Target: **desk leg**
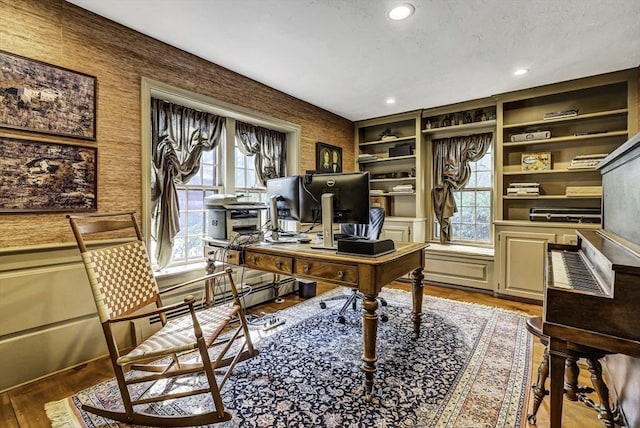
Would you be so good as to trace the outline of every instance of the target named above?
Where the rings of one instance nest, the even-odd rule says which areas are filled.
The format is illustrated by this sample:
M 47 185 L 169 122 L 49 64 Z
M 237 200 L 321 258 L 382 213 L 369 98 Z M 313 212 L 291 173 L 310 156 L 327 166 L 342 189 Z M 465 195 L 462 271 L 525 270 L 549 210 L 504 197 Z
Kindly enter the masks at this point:
M 417 340 L 420 334 L 420 329 L 422 313 L 423 291 L 423 279 L 424 277 L 423 270 L 421 267 L 416 269 L 411 273 L 412 283 L 413 307 L 412 317 L 414 326 L 414 332 L 413 339 Z
M 364 295 L 363 302 L 363 356 L 362 358 L 363 362 L 362 369 L 365 374 L 365 401 L 372 401 L 372 392 L 377 359 L 376 354 L 377 327 L 378 323 L 378 314 L 377 316 L 378 303 L 376 296 Z
M 562 416 L 564 389 L 565 363 L 567 352 L 567 343 L 565 341 L 551 337 L 549 345 L 550 363 L 550 428 L 561 428 L 562 424 Z

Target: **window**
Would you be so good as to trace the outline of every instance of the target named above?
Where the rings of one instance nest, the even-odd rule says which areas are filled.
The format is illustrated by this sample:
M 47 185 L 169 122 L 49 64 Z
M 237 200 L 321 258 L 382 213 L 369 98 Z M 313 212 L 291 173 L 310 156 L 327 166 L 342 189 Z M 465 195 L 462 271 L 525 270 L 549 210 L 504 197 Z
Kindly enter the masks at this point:
M 180 226 L 180 231 L 173 239 L 174 245 L 165 257 L 169 259 L 168 272 L 177 272 L 190 270 L 191 266 L 198 265 L 205 260 L 204 247 L 202 239 L 206 233 L 207 217 L 205 198 L 214 194 L 233 194 L 244 195 L 240 202 L 264 201 L 265 189 L 256 184 L 255 157 L 236 154 L 235 139 L 237 122 L 248 123 L 284 134 L 288 144 L 286 148 L 287 158 L 285 170 L 296 175 L 300 136 L 300 127 L 292 123 L 269 117 L 256 113 L 249 113 L 247 109 L 239 107 L 199 94 L 174 87 L 143 77 L 141 87 L 143 95 L 141 122 L 144 141 L 152 142 L 154 122 L 150 120 L 156 107 L 155 99 L 211 114 L 225 119 L 223 133 L 214 151 L 202 152 L 201 163 L 197 174 L 186 184 L 175 183 L 174 187 L 176 191 L 179 207 L 177 220 Z M 153 187 L 153 155 L 152 144 L 143 145 L 142 153 L 143 177 L 142 224 L 142 232 L 146 239 L 154 263 L 157 252 L 155 222 L 157 218 L 152 210 L 158 209 L 154 199 L 157 189 Z
M 204 250 L 202 238 L 206 235 L 206 219 L 205 198 L 216 193 L 225 193 L 233 191 L 229 185 L 225 192 L 219 184 L 218 178 L 228 172 L 235 176 L 235 193 L 242 202 L 265 202 L 266 189 L 257 182 L 253 156 L 247 156 L 240 151 L 236 142 L 234 146 L 234 166 L 233 171 L 219 171 L 217 159 L 221 156 L 221 148 L 203 153 L 198 173 L 186 184 L 176 184 L 180 211 L 180 231 L 174 240 L 172 260 L 171 266 L 183 265 L 202 261 L 204 257 Z
M 207 152 L 203 152 L 198 173 L 192 177 L 187 184 L 176 184 L 180 214 L 180 231 L 174 239 L 172 266 L 202 261 L 203 257 L 203 246 L 202 239 L 205 234 L 206 222 L 205 198 L 218 192 L 218 171 L 217 167 L 218 149 Z
M 492 147 L 487 152 L 480 160 L 470 163 L 471 175 L 468 183 L 460 190 L 453 193 L 458 210 L 451 219 L 452 237 L 452 242 L 465 243 L 491 243 L 491 229 L 493 165 Z M 438 222 L 434 219 L 434 236 L 439 239 L 440 229 Z
M 235 184 L 236 194 L 242 202 L 266 202 L 266 189 L 258 182 L 255 169 L 255 160 L 254 156 L 247 156 L 239 148 L 237 139 L 234 139 L 234 153 L 235 167 L 234 171 L 235 175 Z

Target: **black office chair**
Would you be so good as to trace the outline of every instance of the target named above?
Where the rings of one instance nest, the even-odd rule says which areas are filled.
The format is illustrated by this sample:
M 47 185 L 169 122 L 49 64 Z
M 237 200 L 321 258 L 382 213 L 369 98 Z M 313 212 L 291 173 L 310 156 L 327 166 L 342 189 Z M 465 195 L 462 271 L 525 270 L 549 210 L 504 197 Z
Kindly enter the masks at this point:
M 378 239 L 383 227 L 385 216 L 385 212 L 383 208 L 378 207 L 370 208 L 370 217 L 369 224 L 340 224 L 340 234 L 361 237 L 373 240 Z M 350 305 L 356 311 L 358 299 L 364 298 L 357 289 L 353 289 L 349 294 L 340 295 L 321 300 L 320 307 L 324 309 L 327 301 L 347 299 L 338 313 L 338 321 L 343 324 L 346 322 L 344 314 Z M 380 316 L 381 321 L 385 322 L 388 321 L 388 316 L 383 312 Z M 387 306 L 387 302 L 383 298 L 378 298 L 379 302 L 382 307 Z

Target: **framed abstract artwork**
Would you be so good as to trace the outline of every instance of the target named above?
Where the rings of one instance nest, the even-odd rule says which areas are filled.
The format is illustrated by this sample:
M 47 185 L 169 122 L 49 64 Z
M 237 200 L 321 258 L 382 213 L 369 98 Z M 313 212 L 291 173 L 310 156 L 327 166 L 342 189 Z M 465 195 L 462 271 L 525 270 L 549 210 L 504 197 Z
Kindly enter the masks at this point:
M 96 140 L 96 78 L 91 76 L 9 53 L 0 51 L 0 127 L 10 128 L 90 140 Z
M 338 173 L 342 172 L 342 147 L 333 146 L 322 142 L 316 142 L 316 171 L 319 173 Z
M 97 209 L 97 148 L 22 139 L 0 137 L 0 169 L 3 173 L 0 177 L 0 213 L 49 212 L 62 212 L 93 211 Z

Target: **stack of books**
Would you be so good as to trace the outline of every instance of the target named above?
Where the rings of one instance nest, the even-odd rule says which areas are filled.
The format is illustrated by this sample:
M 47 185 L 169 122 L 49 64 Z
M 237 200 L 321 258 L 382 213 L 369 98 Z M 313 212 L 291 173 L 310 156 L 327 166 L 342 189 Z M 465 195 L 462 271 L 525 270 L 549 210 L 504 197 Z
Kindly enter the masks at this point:
M 578 109 L 569 109 L 569 110 L 553 112 L 544 114 L 543 116 L 543 120 L 550 120 L 564 118 L 569 117 L 573 117 L 578 115 Z
M 540 195 L 539 187 L 539 183 L 511 183 L 507 189 L 507 196 L 535 196 Z
M 372 154 L 364 153 L 360 153 L 358 156 L 358 162 L 367 162 L 374 161 L 379 159 L 378 156 Z
M 594 169 L 600 161 L 604 159 L 608 154 L 591 154 L 589 155 L 578 155 L 573 158 L 570 165 L 567 168 L 571 170 L 576 169 Z
M 414 191 L 414 186 L 411 184 L 400 184 L 392 187 L 392 192 L 403 193 L 413 193 Z
M 370 189 L 370 194 L 371 196 L 382 195 L 385 193 L 384 190 L 380 189 Z

